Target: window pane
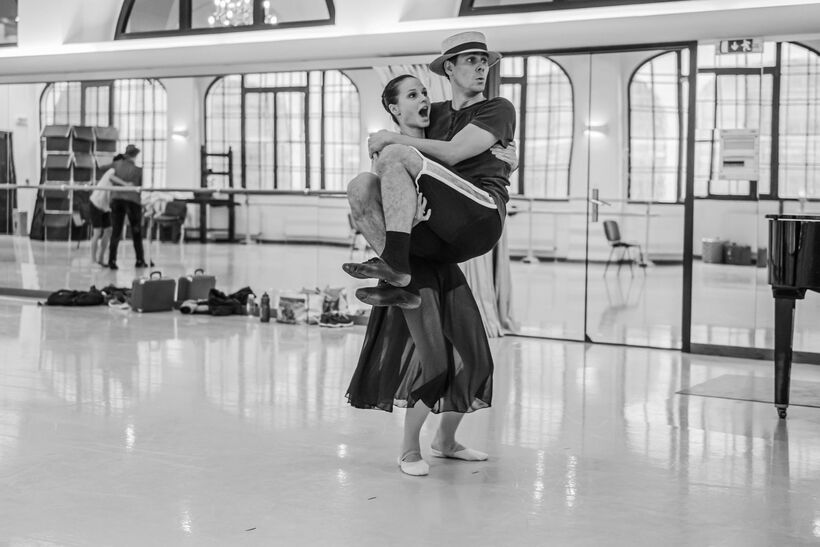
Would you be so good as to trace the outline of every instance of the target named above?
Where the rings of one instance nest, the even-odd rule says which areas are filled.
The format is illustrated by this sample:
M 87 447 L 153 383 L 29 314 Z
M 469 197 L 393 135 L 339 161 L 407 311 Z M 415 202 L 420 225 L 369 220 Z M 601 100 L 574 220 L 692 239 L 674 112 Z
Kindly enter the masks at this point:
M 207 28 L 253 25 L 253 0 L 192 0 L 192 28 Z
M 500 89 L 500 96 L 510 100 L 519 116 L 522 114 L 521 105 L 521 85 L 517 83 L 511 83 L 507 84 L 501 84 Z M 520 187 L 519 174 L 519 169 L 510 174 L 509 180 L 510 184 L 509 191 L 514 194 L 523 193 Z M 518 134 L 520 130 L 520 122 L 516 126 L 516 132 L 515 136 L 516 140 L 520 140 Z M 522 153 L 519 141 L 519 156 Z M 511 58 L 524 61 L 521 57 Z M 522 67 L 523 72 L 523 63 L 521 63 Z M 504 60 L 510 59 L 506 57 Z
M 278 189 L 291 190 L 306 188 L 306 165 L 305 150 L 306 146 L 305 123 L 304 93 L 294 92 L 277 92 L 276 98 L 276 184 Z
M 120 149 L 130 143 L 135 144 L 142 151 L 136 162 L 143 166 L 143 186 L 160 188 L 165 186 L 167 134 L 167 110 L 165 90 L 157 80 L 129 79 L 114 81 L 114 126 L 119 129 Z
M 131 11 L 126 28 L 127 33 L 149 32 L 156 31 L 171 31 L 179 29 L 179 0 L 165 1 L 136 0 Z
M 217 79 L 208 90 L 205 101 L 206 145 L 206 152 L 225 154 L 230 150 L 233 156 L 232 160 L 234 171 L 234 186 L 238 187 L 240 183 L 238 170 L 240 165 L 241 155 L 241 76 L 233 75 Z M 227 159 L 216 157 L 209 157 L 206 167 L 212 171 L 221 172 L 228 172 Z M 215 184 L 219 177 L 214 177 L 213 182 Z
M 129 142 L 142 150 L 136 162 L 143 166 L 143 184 L 147 187 L 161 187 L 165 185 L 166 154 L 166 91 L 157 80 L 134 79 L 130 80 L 117 80 L 111 83 L 89 86 L 83 91 L 81 82 L 59 82 L 49 85 L 43 94 L 40 106 L 42 125 L 59 124 L 100 126 L 112 126 L 118 129 L 119 137 L 118 146 L 121 152 Z M 109 96 L 113 88 L 113 112 L 109 112 Z M 85 121 L 81 118 L 84 109 Z
M 783 43 L 781 47 L 781 79 L 779 145 L 779 196 L 785 198 L 820 198 L 820 188 L 818 182 L 820 167 L 820 58 L 815 52 L 797 44 Z
M 348 77 L 338 71 L 327 71 L 325 74 L 324 89 L 325 169 L 325 190 L 345 190 L 347 183 L 359 172 L 360 120 L 360 110 L 358 93 Z M 313 180 L 312 186 L 317 187 Z
M 629 200 L 676 202 L 681 194 L 678 190 L 682 175 L 680 163 L 680 144 L 683 136 L 680 121 L 682 114 L 679 98 L 680 94 L 679 52 L 668 52 L 650 59 L 635 72 L 629 85 L 630 101 L 630 171 Z
M 309 183 L 312 189 L 342 190 L 359 171 L 361 141 L 358 91 L 346 75 L 339 71 L 323 71 L 251 74 L 245 77 L 245 85 L 248 90 L 266 88 L 264 92 L 246 92 L 245 113 L 246 132 L 244 146 L 247 184 L 249 188 L 274 189 L 303 189 Z M 240 157 L 243 144 L 240 133 L 242 113 L 241 108 L 242 78 L 237 75 L 222 78 L 212 85 L 206 96 L 206 146 L 209 151 L 224 152 L 232 145 L 236 159 Z M 283 89 L 303 86 L 304 93 Z M 274 187 L 274 157 L 276 168 L 276 183 Z M 306 94 L 308 99 L 307 114 L 304 103 Z M 309 158 L 304 157 L 309 149 Z
M 254 20 L 254 0 L 191 0 L 191 14 L 190 24 L 192 29 L 224 28 L 229 27 L 237 28 L 248 27 L 248 30 L 260 27 L 252 25 L 286 25 L 290 23 L 314 23 L 318 24 L 331 22 L 329 0 L 302 0 L 295 2 L 288 0 L 262 0 L 259 20 Z M 135 0 L 126 21 L 125 33 L 155 32 L 178 33 L 187 31 L 187 21 L 181 21 L 181 0 Z M 122 7 L 127 6 L 127 0 Z
M 16 0 L 0 0 L 0 44 L 12 44 L 17 43 L 18 11 Z
M 566 74 L 557 63 L 543 56 L 525 57 L 526 67 L 526 105 L 524 105 L 521 124 L 526 128 L 526 142 L 519 144 L 519 149 L 523 154 L 523 168 L 519 175 L 524 186 L 519 190 L 527 196 L 562 199 L 567 197 L 569 192 L 569 170 L 573 129 L 573 104 L 571 84 Z M 507 85 L 505 92 L 521 114 L 521 86 L 512 87 Z M 517 183 L 511 179 L 511 185 Z

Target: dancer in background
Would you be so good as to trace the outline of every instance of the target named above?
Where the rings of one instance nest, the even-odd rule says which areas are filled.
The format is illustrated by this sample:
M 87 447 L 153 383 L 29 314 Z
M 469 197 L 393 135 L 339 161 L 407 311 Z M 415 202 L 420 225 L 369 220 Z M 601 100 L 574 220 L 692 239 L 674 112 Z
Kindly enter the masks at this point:
M 90 194 L 90 215 L 92 227 L 91 250 L 92 261 L 106 268 L 108 261 L 104 259 L 109 243 L 112 231 L 111 210 L 111 191 L 96 189 Z M 118 154 L 113 159 L 112 163 L 104 168 L 105 172 L 96 185 L 104 187 L 113 185 L 112 178 L 116 168 L 116 164 L 124 158 L 123 154 Z
M 132 144 L 126 146 L 123 160 L 115 164 L 115 172 L 111 177 L 111 184 L 135 188 L 133 192 L 118 192 L 113 195 L 111 200 L 112 234 L 110 244 L 108 267 L 114 270 L 118 269 L 117 260 L 117 253 L 124 226 L 126 215 L 131 229 L 131 234 L 136 257 L 135 267 L 142 268 L 148 266 L 145 262 L 142 238 L 142 217 L 141 196 L 138 190 L 142 185 L 143 170 L 134 163 L 141 150 Z

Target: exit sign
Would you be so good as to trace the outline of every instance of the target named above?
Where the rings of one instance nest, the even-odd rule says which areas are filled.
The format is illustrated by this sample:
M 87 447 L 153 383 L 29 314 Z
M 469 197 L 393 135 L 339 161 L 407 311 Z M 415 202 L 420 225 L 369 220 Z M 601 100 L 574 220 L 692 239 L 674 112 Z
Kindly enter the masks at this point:
M 735 54 L 758 53 L 763 52 L 763 40 L 758 38 L 741 38 L 737 39 L 721 40 L 719 51 L 722 54 Z

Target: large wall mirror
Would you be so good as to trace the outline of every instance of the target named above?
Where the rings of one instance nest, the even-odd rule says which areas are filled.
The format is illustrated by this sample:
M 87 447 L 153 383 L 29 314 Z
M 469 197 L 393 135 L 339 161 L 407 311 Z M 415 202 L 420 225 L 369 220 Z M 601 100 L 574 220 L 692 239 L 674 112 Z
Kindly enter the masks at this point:
M 773 309 L 765 269 L 766 212 L 820 212 L 820 115 L 817 93 L 820 64 L 816 43 L 763 42 L 759 53 L 721 56 L 712 42 L 593 52 L 507 54 L 499 65 L 491 92 L 511 100 L 518 110 L 519 169 L 511 176 L 511 207 L 502 246 L 472 274 L 496 282 L 488 298 L 493 332 L 666 348 L 697 346 L 772 348 Z M 148 257 L 163 274 L 174 277 L 202 268 L 223 280 L 227 291 L 250 285 L 257 291 L 297 291 L 328 286 L 347 287 L 350 299 L 359 282 L 347 278 L 339 266 L 343 261 L 368 257 L 371 252 L 350 222 L 344 190 L 351 177 L 369 167 L 365 142 L 368 131 L 394 127 L 378 100 L 383 84 L 396 74 L 409 71 L 422 77 L 433 99 L 448 99 L 448 85 L 421 65 L 385 65 L 376 67 L 180 77 L 0 85 L 0 182 L 24 185 L 56 184 L 54 192 L 21 189 L 0 191 L 0 284 L 7 293 L 129 285 L 138 272 L 128 233 L 120 246 L 120 269 L 114 272 L 91 261 L 86 191 L 66 200 L 65 185 L 94 183 L 115 153 L 134 143 L 141 151 L 137 163 L 143 167 L 146 211 L 162 212 L 170 201 L 182 202 L 179 221 L 152 226 Z M 716 168 L 722 130 L 756 130 L 761 168 L 753 179 L 725 178 Z M 798 308 L 795 349 L 820 354 L 816 294 Z M 692 208 L 691 250 L 685 245 L 687 206 Z

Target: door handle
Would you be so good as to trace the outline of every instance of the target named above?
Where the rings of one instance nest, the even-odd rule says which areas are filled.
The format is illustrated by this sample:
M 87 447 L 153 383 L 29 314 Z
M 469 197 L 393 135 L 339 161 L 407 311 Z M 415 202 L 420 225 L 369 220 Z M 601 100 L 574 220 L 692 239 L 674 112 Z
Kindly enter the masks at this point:
M 592 205 L 591 218 L 591 222 L 597 222 L 599 214 L 599 206 L 611 206 L 611 203 L 607 202 L 603 200 L 599 199 L 599 190 L 596 188 L 592 188 L 592 197 L 587 199 Z

